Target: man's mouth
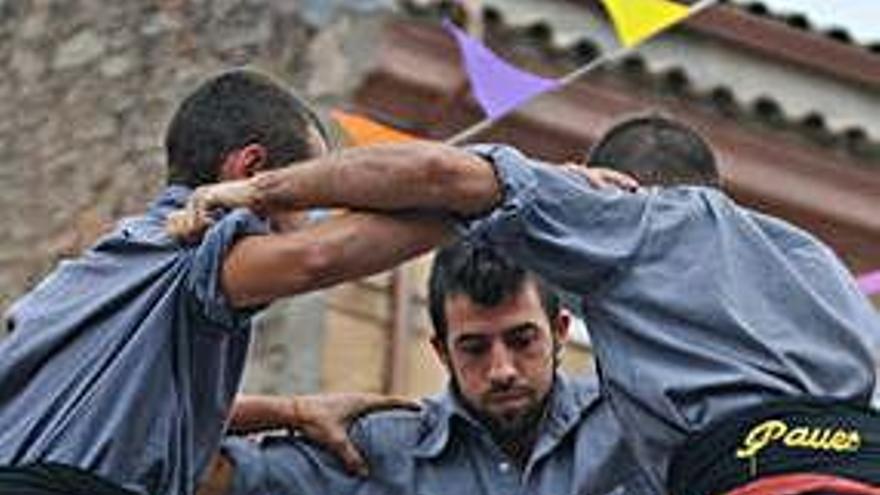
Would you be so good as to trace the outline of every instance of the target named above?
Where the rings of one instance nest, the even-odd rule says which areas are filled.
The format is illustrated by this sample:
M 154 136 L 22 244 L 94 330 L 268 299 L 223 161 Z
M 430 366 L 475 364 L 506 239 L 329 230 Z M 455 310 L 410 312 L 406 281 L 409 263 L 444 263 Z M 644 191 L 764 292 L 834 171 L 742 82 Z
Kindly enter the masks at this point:
M 491 392 L 488 394 L 488 398 L 491 403 L 498 404 L 506 404 L 520 402 L 528 400 L 530 396 L 529 391 L 524 389 L 512 389 L 503 391 Z

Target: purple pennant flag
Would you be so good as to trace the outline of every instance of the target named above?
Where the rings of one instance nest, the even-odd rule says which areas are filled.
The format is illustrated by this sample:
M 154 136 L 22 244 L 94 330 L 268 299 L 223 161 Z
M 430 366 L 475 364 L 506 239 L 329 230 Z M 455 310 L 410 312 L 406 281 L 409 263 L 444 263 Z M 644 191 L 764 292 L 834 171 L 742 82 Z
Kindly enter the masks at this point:
M 492 120 L 501 117 L 536 96 L 559 87 L 558 80 L 543 78 L 523 71 L 500 59 L 485 46 L 455 26 L 452 22 L 444 20 L 444 28 L 456 38 L 466 68 L 474 96 L 485 112 Z
M 880 293 L 880 271 L 876 271 L 871 273 L 863 275 L 858 278 L 858 284 L 862 291 L 864 291 L 868 296 Z

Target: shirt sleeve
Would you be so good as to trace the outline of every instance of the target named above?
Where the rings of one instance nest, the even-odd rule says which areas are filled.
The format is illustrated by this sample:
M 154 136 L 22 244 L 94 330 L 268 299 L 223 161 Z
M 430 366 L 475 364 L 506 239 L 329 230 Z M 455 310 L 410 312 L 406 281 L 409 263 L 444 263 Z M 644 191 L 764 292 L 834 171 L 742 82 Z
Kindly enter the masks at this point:
M 485 217 L 461 221 L 459 231 L 466 236 L 484 239 L 499 247 L 525 267 L 565 290 L 583 294 L 628 269 L 649 234 L 648 216 L 650 203 L 646 194 L 625 192 L 614 188 L 600 189 L 592 187 L 584 178 L 550 165 L 531 160 L 512 148 L 498 145 L 481 145 L 470 150 L 488 160 L 494 166 L 503 191 L 503 202 Z
M 485 217 L 460 225 L 467 235 L 484 237 L 528 269 L 582 298 L 604 389 L 620 422 L 629 426 L 624 433 L 635 453 L 660 481 L 671 453 L 688 434 L 699 431 L 714 421 L 768 400 L 803 395 L 865 401 L 874 387 L 874 370 L 864 331 L 877 325 L 875 313 L 846 280 L 846 271 L 829 250 L 796 229 L 744 211 L 719 192 L 702 188 L 673 188 L 648 190 L 634 194 L 586 187 L 579 178 L 531 161 L 510 148 L 487 146 L 473 150 L 493 163 L 505 193 L 501 205 Z
M 262 306 L 240 309 L 231 307 L 221 287 L 221 278 L 223 265 L 226 255 L 237 240 L 247 235 L 263 235 L 268 233 L 268 228 L 265 222 L 246 209 L 237 209 L 223 216 L 206 232 L 201 243 L 197 246 L 192 254 L 192 266 L 188 283 L 188 288 L 200 307 L 204 316 L 213 322 L 225 328 L 241 328 Z
M 255 495 L 266 493 L 267 471 L 265 457 L 256 442 L 241 437 L 229 437 L 222 442 L 221 452 L 230 459 L 234 467 L 233 482 L 229 495 Z
M 356 486 L 363 481 L 346 473 L 341 464 L 335 457 L 303 439 L 289 436 L 267 437 L 258 443 L 244 438 L 232 437 L 225 439 L 221 448 L 223 453 L 228 456 L 234 465 L 233 483 L 230 495 L 272 495 L 280 493 L 294 493 L 298 495 L 323 495 L 331 493 L 354 493 Z

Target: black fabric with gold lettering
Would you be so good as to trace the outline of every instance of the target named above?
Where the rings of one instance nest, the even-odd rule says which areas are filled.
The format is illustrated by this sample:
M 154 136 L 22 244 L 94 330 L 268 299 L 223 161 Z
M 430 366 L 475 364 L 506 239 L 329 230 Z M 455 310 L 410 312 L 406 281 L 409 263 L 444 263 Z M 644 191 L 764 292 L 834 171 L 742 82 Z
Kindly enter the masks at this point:
M 40 463 L 21 466 L 0 466 L 0 494 L 8 495 L 135 495 L 135 493 L 128 491 L 92 474 L 74 467 L 50 463 Z
M 866 408 L 837 402 L 799 399 L 765 405 L 740 412 L 734 417 L 715 422 L 713 426 L 687 440 L 675 455 L 669 469 L 668 490 L 671 495 L 715 495 L 726 492 L 766 476 L 793 473 L 809 473 L 828 474 L 880 486 L 880 413 Z

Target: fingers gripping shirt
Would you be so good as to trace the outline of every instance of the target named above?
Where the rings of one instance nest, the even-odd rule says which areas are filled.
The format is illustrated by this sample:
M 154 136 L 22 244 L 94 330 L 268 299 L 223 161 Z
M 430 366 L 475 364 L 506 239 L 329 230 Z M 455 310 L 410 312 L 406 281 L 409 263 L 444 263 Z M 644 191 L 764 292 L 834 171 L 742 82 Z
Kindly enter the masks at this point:
M 80 467 L 140 494 L 191 493 L 196 477 L 219 442 L 226 412 L 237 387 L 249 337 L 249 312 L 230 309 L 219 287 L 219 275 L 225 253 L 239 236 L 266 232 L 261 221 L 245 210 L 235 211 L 218 220 L 196 247 L 183 246 L 168 238 L 163 231 L 165 215 L 183 204 L 190 190 L 172 186 L 157 199 L 144 216 L 127 220 L 77 260 L 65 262 L 9 310 L 16 329 L 0 346 L 0 464 L 15 465 L 36 462 L 54 462 Z
M 437 494 L 500 495 L 518 494 L 541 495 L 570 494 L 597 495 L 621 494 L 650 495 L 663 493 L 652 491 L 621 438 L 621 425 L 614 419 L 592 380 L 570 380 L 560 373 L 552 389 L 546 419 L 536 427 L 539 431 L 534 450 L 523 469 L 517 467 L 492 440 L 485 426 L 462 406 L 451 390 L 425 400 L 422 411 L 383 411 L 360 418 L 351 428 L 350 437 L 370 465 L 370 477 L 347 475 L 338 459 L 317 445 L 301 437 L 264 438 L 259 444 L 238 438 L 226 439 L 222 448 L 235 467 L 230 495 L 285 494 L 312 495 L 335 494 L 340 495 Z
M 685 437 L 716 419 L 770 399 L 803 395 L 867 402 L 876 380 L 868 336 L 880 330 L 877 314 L 832 251 L 807 233 L 780 220 L 738 206 L 716 189 L 693 187 L 651 189 L 635 194 L 593 189 L 577 178 L 535 163 L 510 148 L 491 146 L 474 149 L 494 163 L 505 190 L 504 203 L 486 217 L 461 226 L 465 232 L 499 245 L 523 265 L 565 289 L 580 295 L 605 391 L 625 430 L 632 448 L 662 488 L 669 456 Z

